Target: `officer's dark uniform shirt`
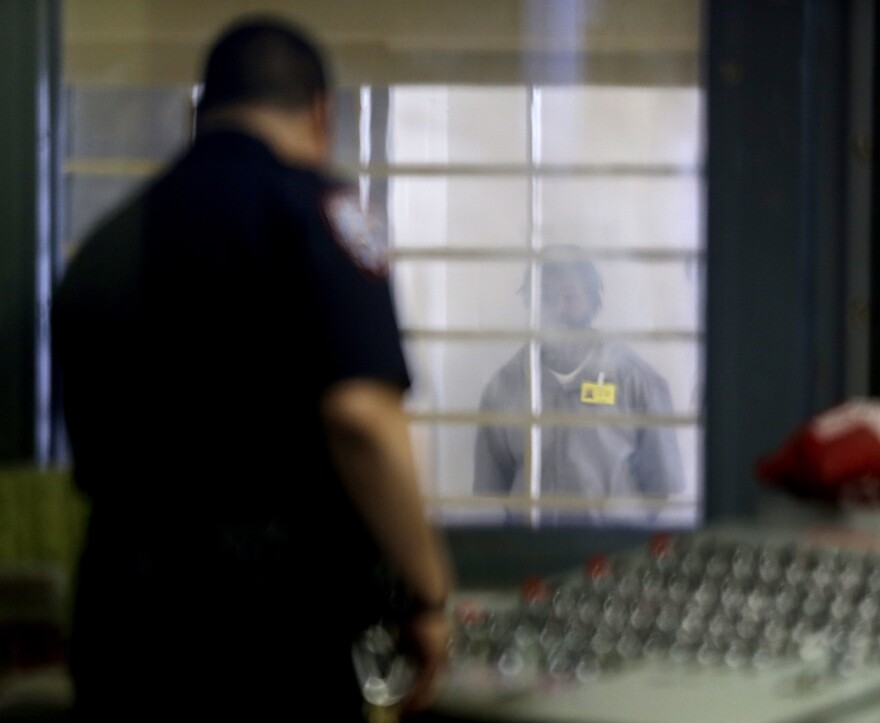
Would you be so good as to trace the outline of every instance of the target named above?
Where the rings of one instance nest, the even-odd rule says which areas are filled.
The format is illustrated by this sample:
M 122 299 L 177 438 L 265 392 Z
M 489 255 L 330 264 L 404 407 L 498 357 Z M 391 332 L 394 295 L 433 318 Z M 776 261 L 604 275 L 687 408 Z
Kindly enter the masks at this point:
M 347 654 L 347 635 L 363 623 L 352 611 L 365 608 L 375 550 L 344 495 L 330 459 L 318 415 L 320 397 L 331 384 L 349 378 L 381 378 L 406 389 L 410 384 L 381 247 L 375 245 L 350 189 L 313 170 L 282 164 L 261 141 L 236 131 L 206 133 L 161 176 L 92 233 L 72 260 L 53 302 L 54 358 L 59 365 L 76 483 L 93 503 L 88 542 L 80 567 L 74 626 L 73 668 L 85 708 L 95 690 L 114 691 L 123 701 L 127 684 L 140 675 L 157 675 L 156 691 L 171 690 L 188 676 L 222 694 L 232 710 L 235 692 L 269 701 L 283 682 L 285 703 L 303 694 L 287 680 L 305 665 L 323 666 L 322 680 Z

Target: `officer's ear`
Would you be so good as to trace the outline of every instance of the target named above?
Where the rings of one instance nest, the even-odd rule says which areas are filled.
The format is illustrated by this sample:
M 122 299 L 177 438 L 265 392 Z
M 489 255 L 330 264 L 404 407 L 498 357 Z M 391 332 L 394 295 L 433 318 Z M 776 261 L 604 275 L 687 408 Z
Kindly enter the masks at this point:
M 193 87 L 190 100 L 191 104 L 190 123 L 190 143 L 194 142 L 199 131 L 199 125 L 202 116 L 201 109 L 201 102 L 204 90 L 204 84 L 200 83 Z

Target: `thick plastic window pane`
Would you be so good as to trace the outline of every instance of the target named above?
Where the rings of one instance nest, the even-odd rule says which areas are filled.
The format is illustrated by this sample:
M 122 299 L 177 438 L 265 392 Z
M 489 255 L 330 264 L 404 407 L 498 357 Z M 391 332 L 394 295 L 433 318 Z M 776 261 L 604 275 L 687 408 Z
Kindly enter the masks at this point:
M 473 457 L 475 430 L 474 425 L 428 422 L 413 422 L 412 427 L 412 436 L 424 483 L 427 491 L 436 496 L 455 497 L 468 497 L 472 495 Z
M 525 246 L 528 238 L 529 188 L 527 179 L 495 176 L 466 177 L 456 176 L 395 176 L 390 179 L 391 237 L 394 245 L 400 247 L 501 247 L 515 245 Z
M 103 86 L 78 86 L 73 87 L 69 95 L 70 110 L 69 127 L 69 155 L 76 158 L 116 158 L 166 160 L 179 151 L 189 142 L 191 125 L 192 104 L 190 86 L 150 87 Z
M 536 413 L 571 412 L 576 414 L 585 409 L 600 409 L 616 415 L 627 414 L 662 416 L 676 415 L 696 416 L 701 404 L 700 347 L 697 341 L 640 341 L 630 342 L 591 338 L 587 343 L 590 354 L 610 361 L 607 367 L 592 364 L 576 375 L 554 395 L 547 392 L 538 398 Z M 508 380 L 517 379 L 519 386 L 507 385 L 492 410 L 525 414 L 530 408 L 528 378 L 528 343 L 519 341 L 431 340 L 414 338 L 406 343 L 408 357 L 414 377 L 414 385 L 408 400 L 409 411 L 418 413 L 457 411 L 476 412 L 489 382 L 498 383 L 496 377 L 503 367 Z M 614 404 L 604 405 L 581 400 L 582 393 L 598 382 L 600 376 L 605 385 L 614 385 L 617 396 Z M 638 383 L 653 394 L 652 405 L 624 404 L 625 386 Z M 547 385 L 556 383 L 545 373 Z M 544 344 L 538 344 L 539 355 Z
M 66 194 L 68 229 L 67 243 L 75 246 L 91 229 L 95 224 L 146 181 L 143 177 L 135 176 L 114 176 L 77 174 L 68 176 L 66 180 L 67 188 Z
M 603 281 L 604 291 L 603 307 L 597 322 L 600 328 L 644 330 L 669 330 L 696 331 L 702 328 L 701 307 L 701 266 L 697 258 L 684 261 L 605 261 L 597 263 Z
M 515 505 L 518 499 L 521 512 L 524 499 L 532 501 L 543 511 L 541 523 L 635 524 L 655 525 L 661 517 L 667 522 L 674 518 L 685 522 L 692 518 L 698 503 L 696 496 L 698 470 L 695 465 L 694 446 L 695 427 L 660 427 L 544 425 L 537 431 L 540 448 L 540 462 L 533 455 L 531 463 L 539 468 L 535 490 L 530 487 L 531 470 L 523 454 L 521 429 L 493 427 L 477 435 L 475 447 L 476 468 L 483 484 L 474 491 L 494 497 L 507 493 Z M 495 488 L 485 488 L 487 477 L 497 481 Z M 491 439 L 491 448 L 484 440 Z
M 401 322 L 407 328 L 418 329 L 508 330 L 523 331 L 527 329 L 528 319 L 525 300 L 520 292 L 524 275 L 524 265 L 515 261 L 500 261 L 486 262 L 450 260 L 414 260 L 402 258 L 393 267 L 396 297 L 400 311 Z
M 478 426 L 428 421 L 415 421 L 411 428 L 421 478 L 426 491 L 433 500 L 432 506 L 442 520 L 449 523 L 527 523 L 536 521 L 549 526 L 564 524 L 632 525 L 663 528 L 691 526 L 699 520 L 701 472 L 699 467 L 702 431 L 694 425 L 661 428 L 656 432 L 673 437 L 681 453 L 681 477 L 678 489 L 668 494 L 640 494 L 638 490 L 602 490 L 589 494 L 576 490 L 551 489 L 556 469 L 566 460 L 560 451 L 556 460 L 547 457 L 560 437 L 598 431 L 589 427 L 563 428 L 542 427 L 540 433 L 543 475 L 539 476 L 537 496 L 533 496 L 527 484 L 517 482 L 511 490 L 474 490 Z M 524 460 L 530 433 L 528 426 L 509 425 L 498 429 L 509 443 L 513 456 L 524 466 L 518 477 L 524 480 L 531 479 Z M 571 488 L 584 484 L 583 479 L 571 481 Z M 613 427 L 598 430 L 607 434 L 615 434 Z M 630 460 L 621 460 L 621 466 L 629 466 Z
M 413 412 L 450 411 L 476 412 L 483 389 L 493 373 L 512 358 L 520 345 L 516 342 L 505 341 L 443 340 L 422 340 L 416 339 L 407 341 L 406 347 L 414 378 L 414 385 L 408 401 L 409 410 Z M 528 411 L 528 396 L 512 399 L 511 410 L 523 413 Z
M 581 416 L 581 424 L 560 425 L 544 423 L 540 430 L 541 450 L 539 494 L 547 497 L 564 496 L 605 501 L 614 498 L 620 505 L 635 497 L 660 498 L 680 494 L 686 489 L 685 471 L 675 427 L 603 422 L 601 410 L 585 408 Z M 496 435 L 490 453 L 501 463 L 514 447 L 507 442 L 506 435 Z M 528 478 L 508 478 L 515 492 L 528 491 Z
M 423 486 L 429 497 L 434 500 L 432 506 L 445 522 L 492 523 L 504 523 L 506 515 L 504 505 L 509 499 L 508 495 L 486 496 L 477 496 L 473 494 L 475 426 L 470 424 L 456 424 L 417 421 L 411 423 L 411 435 Z M 529 433 L 526 427 L 518 429 L 525 439 Z
M 335 163 L 346 166 L 357 166 L 360 156 L 359 128 L 360 118 L 360 88 L 337 88 L 334 94 L 333 104 L 332 155 Z
M 702 344 L 699 339 L 683 340 L 639 341 L 618 342 L 629 350 L 638 359 L 668 384 L 672 407 L 672 413 L 678 415 L 696 415 L 700 413 L 702 401 Z
M 693 173 L 670 176 L 621 176 L 549 177 L 538 180 L 540 216 L 537 225 L 546 243 L 575 243 L 589 246 L 628 249 L 695 250 L 702 248 L 702 197 L 700 177 Z
M 696 88 L 590 86 L 586 87 L 551 87 L 540 89 L 539 161 L 548 164 L 668 164 L 687 167 L 697 166 L 701 159 L 701 144 L 702 92 Z
M 599 305 L 592 322 L 593 328 L 610 332 L 633 331 L 696 332 L 701 329 L 701 265 L 699 257 L 667 260 L 663 259 L 625 259 L 601 258 L 604 249 L 597 249 L 591 260 L 571 262 L 570 266 L 579 276 L 584 275 L 591 291 L 597 295 L 593 303 Z M 550 303 L 567 303 L 567 297 L 561 298 L 553 293 L 564 281 L 557 280 L 555 276 L 548 276 L 542 288 L 542 295 L 546 297 L 542 312 L 541 329 L 548 330 L 553 328 L 554 320 Z
M 524 163 L 527 159 L 527 94 L 524 87 L 397 86 L 390 90 L 388 157 L 392 163 L 409 164 L 480 163 L 495 164 Z
M 699 521 L 699 500 L 675 496 L 665 499 L 647 496 L 587 497 L 580 495 L 543 495 L 534 500 L 525 495 L 513 494 L 507 500 L 506 523 L 535 524 L 545 527 L 582 525 L 596 527 L 629 527 L 654 529 L 689 528 Z

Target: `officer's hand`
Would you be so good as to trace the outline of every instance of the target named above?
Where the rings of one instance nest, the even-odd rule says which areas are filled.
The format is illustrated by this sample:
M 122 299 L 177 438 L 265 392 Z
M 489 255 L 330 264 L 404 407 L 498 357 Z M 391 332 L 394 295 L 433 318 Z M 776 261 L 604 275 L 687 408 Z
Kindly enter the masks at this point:
M 444 610 L 432 610 L 418 612 L 404 625 L 402 643 L 407 652 L 414 658 L 418 667 L 417 676 L 403 704 L 403 712 L 418 712 L 428 707 L 436 697 L 440 681 L 448 666 L 449 658 L 449 648 L 452 632 L 452 624 Z

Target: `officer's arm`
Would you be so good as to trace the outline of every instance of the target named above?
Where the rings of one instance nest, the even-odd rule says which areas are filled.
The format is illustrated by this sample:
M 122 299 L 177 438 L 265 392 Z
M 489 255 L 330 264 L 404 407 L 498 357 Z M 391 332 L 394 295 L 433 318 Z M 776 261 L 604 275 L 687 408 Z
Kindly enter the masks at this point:
M 420 662 L 418 675 L 406 702 L 407 709 L 418 710 L 429 704 L 434 695 L 437 676 L 446 666 L 451 629 L 444 606 L 453 586 L 452 569 L 444 545 L 429 521 L 420 488 L 400 389 L 390 384 L 362 379 L 339 382 L 326 393 L 322 407 L 330 448 L 347 493 L 403 584 L 421 605 L 411 616 L 404 628 L 404 643 Z
M 418 479 L 401 392 L 395 385 L 370 380 L 349 380 L 336 384 L 325 396 L 322 409 L 332 454 L 346 490 L 370 531 L 417 598 L 430 602 L 444 600 L 450 591 L 451 579 L 449 562 L 445 550 L 428 518 Z

